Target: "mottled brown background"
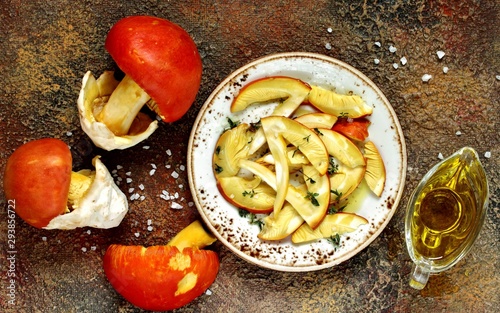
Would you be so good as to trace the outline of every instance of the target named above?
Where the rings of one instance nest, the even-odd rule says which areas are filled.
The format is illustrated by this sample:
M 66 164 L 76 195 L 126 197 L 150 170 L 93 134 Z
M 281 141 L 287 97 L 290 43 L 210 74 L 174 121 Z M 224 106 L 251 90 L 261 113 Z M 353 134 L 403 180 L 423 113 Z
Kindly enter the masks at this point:
M 37 230 L 16 219 L 16 306 L 7 305 L 6 198 L 1 192 L 0 239 L 0 311 L 15 312 L 140 312 L 119 296 L 106 281 L 101 264 L 103 253 L 110 243 L 145 244 L 164 244 L 172 235 L 197 217 L 196 209 L 187 205 L 192 200 L 187 183 L 186 150 L 190 130 L 199 109 L 214 88 L 231 72 L 253 59 L 276 52 L 295 51 L 317 52 L 340 59 L 361 70 L 382 89 L 398 114 L 407 144 L 408 169 L 405 193 L 397 212 L 380 237 L 354 258 L 333 268 L 311 273 L 282 273 L 258 268 L 239 259 L 219 243 L 215 248 L 220 252 L 221 266 L 218 278 L 210 288 L 213 294 L 202 296 L 177 312 L 495 312 L 500 306 L 499 292 L 500 194 L 498 120 L 500 80 L 499 2 L 466 0 L 308 1 L 263 0 L 245 1 L 129 1 L 107 0 L 79 1 L 1 0 L 0 11 L 0 170 L 4 168 L 6 158 L 23 142 L 47 136 L 61 138 L 73 148 L 75 170 L 88 166 L 92 156 L 99 154 L 109 169 L 124 166 L 118 173 L 123 179 L 127 171 L 131 172 L 132 188 L 144 183 L 146 200 L 130 202 L 131 211 L 120 227 L 111 230 L 79 229 L 72 231 Z M 79 127 L 76 102 L 84 73 L 89 70 L 97 74 L 116 67 L 102 45 L 108 30 L 119 18 L 137 14 L 154 15 L 172 20 L 186 29 L 195 39 L 203 59 L 204 71 L 201 89 L 195 104 L 183 119 L 171 125 L 164 124 L 143 144 L 152 147 L 147 151 L 141 144 L 126 151 L 104 152 L 95 148 Z M 412 290 L 407 283 L 411 265 L 404 242 L 404 209 L 411 191 L 429 168 L 438 161 L 438 154 L 448 155 L 466 144 L 477 149 L 489 178 L 491 197 L 485 225 L 471 253 L 451 270 L 431 278 L 423 291 Z M 181 194 L 184 210 L 174 211 L 158 196 L 164 188 Z M 395 70 L 391 65 L 404 56 L 409 63 Z M 422 83 L 421 76 L 426 73 L 434 75 L 430 83 Z M 156 174 L 150 177 L 151 162 L 159 166 Z M 435 54 L 439 49 L 447 53 L 441 61 Z M 147 231 L 147 220 L 152 219 L 153 231 Z M 394 54 L 388 51 L 390 44 L 398 49 Z M 443 65 L 449 67 L 448 75 L 442 72 Z M 181 175 L 176 179 L 171 175 L 175 171 Z M 374 58 L 380 59 L 380 65 L 374 65 Z M 492 158 L 483 157 L 488 150 Z M 120 185 L 126 193 L 129 186 Z M 373 44 L 381 41 L 381 49 Z

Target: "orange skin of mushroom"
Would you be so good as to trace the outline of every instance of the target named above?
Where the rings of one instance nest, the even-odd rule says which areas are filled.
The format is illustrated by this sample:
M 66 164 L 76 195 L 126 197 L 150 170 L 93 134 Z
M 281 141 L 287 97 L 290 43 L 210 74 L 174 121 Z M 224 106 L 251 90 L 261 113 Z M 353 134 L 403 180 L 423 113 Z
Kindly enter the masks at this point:
M 131 16 L 119 20 L 110 30 L 105 42 L 105 47 L 121 70 L 133 79 L 157 104 L 160 112 L 157 112 L 165 122 L 173 122 L 181 118 L 188 110 L 194 101 L 200 87 L 202 71 L 202 62 L 196 45 L 188 33 L 178 25 L 164 19 L 148 16 Z
M 55 217 L 64 213 L 66 209 L 72 169 L 72 157 L 67 144 L 60 140 L 52 138 L 46 138 L 28 142 L 16 149 L 7 161 L 4 176 L 4 190 L 6 198 L 15 202 L 15 210 L 19 217 L 34 227 L 41 228 L 46 226 Z
M 213 251 L 194 248 L 184 248 L 181 253 L 176 246 L 153 246 L 146 248 L 142 246 L 129 246 L 113 244 L 108 247 L 103 260 L 104 271 L 111 285 L 128 301 L 134 305 L 145 310 L 160 311 L 172 310 L 184 306 L 202 294 L 215 280 L 219 267 L 219 260 L 217 254 Z M 179 282 L 189 273 L 197 274 L 197 284 L 187 292 L 176 295 Z M 190 266 L 176 266 L 182 263 L 188 256 L 190 260 Z

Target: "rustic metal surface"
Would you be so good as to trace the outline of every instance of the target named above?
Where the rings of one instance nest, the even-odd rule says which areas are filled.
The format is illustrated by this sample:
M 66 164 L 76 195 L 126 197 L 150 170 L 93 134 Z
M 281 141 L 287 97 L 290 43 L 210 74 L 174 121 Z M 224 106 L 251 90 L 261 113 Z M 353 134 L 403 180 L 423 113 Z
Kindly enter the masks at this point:
M 189 191 L 185 167 L 187 144 L 191 127 L 202 103 L 226 75 L 253 59 L 276 52 L 295 51 L 317 52 L 340 59 L 361 70 L 382 89 L 398 114 L 405 136 L 408 155 L 408 169 L 405 193 L 397 212 L 381 236 L 357 256 L 331 269 L 308 273 L 283 273 L 261 269 L 242 261 L 218 243 L 215 248 L 220 253 L 221 269 L 209 295 L 203 295 L 177 312 L 495 312 L 500 306 L 498 288 L 500 281 L 499 141 L 498 136 L 500 75 L 499 1 L 410 0 L 378 1 L 214 1 L 125 1 L 109 0 L 81 1 L 5 0 L 0 5 L 0 106 L 0 167 L 3 173 L 6 158 L 23 142 L 43 137 L 59 137 L 72 147 L 75 169 L 88 167 L 93 156 L 99 153 L 110 170 L 123 166 L 117 175 L 134 180 L 120 185 L 124 192 L 143 183 L 145 199 L 130 202 L 131 211 L 119 227 L 111 230 L 79 229 L 72 231 L 37 230 L 15 218 L 15 264 L 8 260 L 10 248 L 6 245 L 8 216 L 5 196 L 1 192 L 0 237 L 0 312 L 140 312 L 117 294 L 106 280 L 101 264 L 104 251 L 110 243 L 154 245 L 164 243 L 183 227 L 198 216 Z M 116 67 L 103 46 L 107 31 L 119 18 L 138 14 L 154 15 L 172 20 L 186 29 L 195 39 L 203 59 L 204 70 L 202 85 L 196 103 L 183 119 L 171 125 L 164 124 L 144 143 L 125 151 L 105 152 L 95 148 L 79 127 L 76 102 L 84 73 L 89 70 L 97 74 Z M 449 271 L 431 277 L 425 290 L 417 291 L 407 286 L 411 265 L 404 242 L 404 209 L 411 191 L 429 168 L 438 161 L 439 152 L 446 156 L 465 145 L 473 146 L 479 153 L 489 179 L 491 198 L 485 225 L 471 253 Z M 183 210 L 172 210 L 169 202 L 159 197 L 163 189 L 178 194 Z M 428 83 L 421 82 L 425 73 L 434 75 Z M 447 53 L 441 60 L 435 55 L 439 49 Z M 9 269 L 15 272 L 14 284 L 9 281 Z M 150 176 L 151 164 L 158 165 L 155 174 Z M 15 294 L 14 304 L 9 304 L 11 292 Z M 405 66 L 400 63 L 402 56 L 409 60 Z M 391 45 L 397 48 L 396 52 L 388 51 Z M 147 230 L 149 219 L 153 230 Z

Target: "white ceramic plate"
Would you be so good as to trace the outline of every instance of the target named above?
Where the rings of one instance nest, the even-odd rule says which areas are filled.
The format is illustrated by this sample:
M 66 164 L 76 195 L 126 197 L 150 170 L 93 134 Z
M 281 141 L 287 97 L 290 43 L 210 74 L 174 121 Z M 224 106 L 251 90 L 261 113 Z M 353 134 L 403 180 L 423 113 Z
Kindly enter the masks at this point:
M 221 242 L 240 257 L 256 265 L 274 270 L 294 272 L 318 270 L 333 266 L 351 258 L 371 243 L 385 228 L 398 206 L 404 187 L 406 168 L 406 151 L 403 134 L 395 112 L 381 91 L 364 75 L 352 67 L 338 60 L 318 54 L 295 52 L 271 55 L 256 60 L 235 71 L 214 90 L 201 109 L 193 127 L 189 142 L 188 153 L 188 172 L 191 191 L 198 210 L 205 223 Z M 387 177 L 384 191 L 380 199 L 369 192 L 359 190 L 360 196 L 351 196 L 347 209 L 364 217 L 370 222 L 360 227 L 354 232 L 342 236 L 340 247 L 336 249 L 326 240 L 300 245 L 292 244 L 290 239 L 279 241 L 262 241 L 257 236 L 259 230 L 258 226 L 249 224 L 248 218 L 240 216 L 237 209 L 226 201 L 217 189 L 213 172 L 212 157 L 217 140 L 228 125 L 228 116 L 234 121 L 247 122 L 257 122 L 259 118 L 270 114 L 274 108 L 273 104 L 251 106 L 238 114 L 230 113 L 230 105 L 242 86 L 256 79 L 276 75 L 296 77 L 312 84 L 334 89 L 338 93 L 352 92 L 360 96 L 375 109 L 370 117 L 369 138 L 379 150 L 386 165 Z

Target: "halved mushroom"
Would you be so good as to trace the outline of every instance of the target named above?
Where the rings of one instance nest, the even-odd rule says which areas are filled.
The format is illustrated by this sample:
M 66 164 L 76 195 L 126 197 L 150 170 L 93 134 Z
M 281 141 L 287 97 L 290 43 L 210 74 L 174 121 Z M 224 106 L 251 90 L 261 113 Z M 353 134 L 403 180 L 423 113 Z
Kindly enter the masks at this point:
M 316 86 L 311 86 L 311 90 L 308 97 L 308 101 L 322 112 L 332 114 L 339 117 L 342 116 L 346 116 L 352 118 L 360 117 L 372 114 L 373 108 L 366 104 L 364 100 L 359 95 L 347 95 L 339 94 L 331 90 Z
M 167 245 L 146 247 L 140 246 L 129 246 L 114 244 L 109 246 L 104 256 L 103 262 L 104 272 L 114 289 L 128 301 L 134 305 L 145 310 L 158 311 L 165 311 L 180 308 L 204 293 L 215 280 L 219 269 L 219 257 L 214 251 L 200 249 L 215 242 L 216 238 L 204 230 L 202 225 L 199 221 L 195 221 L 180 232 Z
M 301 243 L 313 241 L 324 238 L 328 238 L 336 234 L 342 235 L 343 234 L 355 231 L 360 226 L 368 223 L 368 221 L 363 217 L 357 214 L 340 212 L 341 213 L 330 214 L 326 215 L 322 222 L 314 229 L 307 224 L 304 224 L 297 229 L 292 235 L 292 243 Z
M 173 122 L 179 119 L 188 111 L 195 99 L 201 82 L 202 64 L 196 45 L 187 32 L 179 26 L 167 20 L 149 16 L 130 16 L 120 20 L 111 28 L 105 42 L 106 48 L 119 67 L 127 75 L 113 88 L 108 88 L 109 94 L 99 94 L 94 87 L 87 86 L 91 74 L 87 73 L 84 79 L 78 102 L 82 127 L 97 146 L 107 150 L 126 148 L 149 136 L 157 126 L 141 127 L 138 133 L 131 133 L 131 128 L 140 110 L 146 103 L 166 122 Z M 151 120 L 141 115 L 141 124 L 152 124 Z
M 257 177 L 250 179 L 237 176 L 233 176 L 229 177 L 218 177 L 217 187 L 225 199 L 236 207 L 244 209 L 252 213 L 270 213 L 273 209 L 273 204 L 274 206 L 276 192 L 270 186 L 263 182 L 261 178 Z
M 378 150 L 372 141 L 367 141 L 364 146 L 364 155 L 366 158 L 367 165 L 366 166 L 366 172 L 364 176 L 368 186 L 374 193 L 376 196 L 380 197 L 383 191 L 385 184 L 386 177 L 386 173 L 384 163 L 382 158 Z

